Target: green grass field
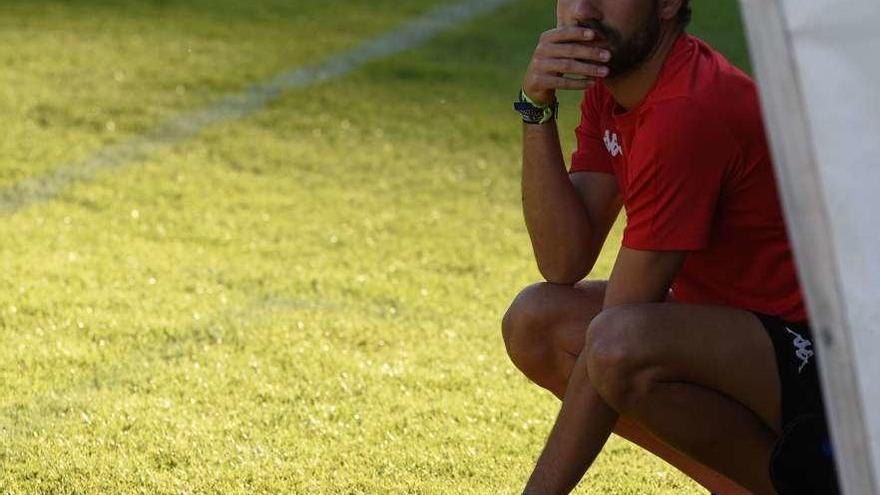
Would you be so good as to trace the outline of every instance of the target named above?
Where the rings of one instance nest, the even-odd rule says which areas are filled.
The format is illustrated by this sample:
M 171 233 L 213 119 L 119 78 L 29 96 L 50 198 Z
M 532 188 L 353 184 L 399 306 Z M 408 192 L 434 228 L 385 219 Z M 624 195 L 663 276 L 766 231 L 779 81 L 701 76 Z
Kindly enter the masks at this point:
M 266 109 L 244 119 L 212 127 L 141 162 L 103 172 L 0 219 L 0 494 L 251 494 L 255 493 L 348 494 L 518 494 L 558 410 L 557 400 L 524 380 L 507 360 L 500 337 L 499 317 L 520 288 L 538 279 L 521 216 L 519 201 L 519 123 L 510 106 L 537 35 L 554 21 L 551 3 L 524 0 L 443 34 L 417 49 L 365 66 L 343 78 L 289 92 Z M 347 50 L 443 2 L 439 0 L 249 0 L 9 0 L 0 7 L 0 115 L 0 189 L 43 176 L 270 76 Z M 576 493 L 583 494 L 673 494 L 702 492 L 674 469 L 614 438 Z M 735 1 L 696 0 L 694 29 L 741 65 L 747 64 Z M 570 148 L 578 95 L 564 97 L 561 128 Z M 606 276 L 615 252 L 608 248 L 595 276 Z

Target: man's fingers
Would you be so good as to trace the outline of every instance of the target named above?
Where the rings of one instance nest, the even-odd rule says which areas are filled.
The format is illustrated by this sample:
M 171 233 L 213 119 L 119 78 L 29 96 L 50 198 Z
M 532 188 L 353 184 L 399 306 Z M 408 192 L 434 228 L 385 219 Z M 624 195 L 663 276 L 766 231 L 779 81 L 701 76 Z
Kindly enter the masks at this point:
M 541 62 L 541 71 L 550 74 L 558 73 L 565 74 L 575 74 L 592 78 L 601 78 L 607 76 L 609 72 L 608 68 L 604 66 L 587 63 L 572 59 L 548 59 Z
M 555 58 L 576 59 L 585 61 L 608 62 L 611 58 L 611 52 L 606 49 L 594 46 L 585 45 L 581 43 L 566 43 L 564 44 L 548 44 L 540 47 L 538 54 L 547 58 Z
M 541 86 L 548 88 L 567 90 L 583 90 L 595 85 L 595 80 L 591 79 L 574 79 L 558 76 L 545 75 L 540 78 Z
M 554 29 L 545 32 L 541 35 L 540 40 L 547 43 L 578 42 L 590 41 L 595 40 L 596 34 L 593 30 L 581 27 L 564 27 L 560 28 Z
M 582 90 L 594 85 L 594 79 L 604 77 L 608 74 L 608 69 L 600 65 L 589 63 L 596 62 L 600 63 L 610 61 L 611 54 L 606 50 L 588 44 L 596 38 L 596 33 L 590 29 L 579 27 L 564 27 L 551 30 L 542 34 L 526 73 L 523 83 L 523 90 L 535 101 L 552 101 L 555 90 Z M 572 77 L 562 77 L 565 73 Z

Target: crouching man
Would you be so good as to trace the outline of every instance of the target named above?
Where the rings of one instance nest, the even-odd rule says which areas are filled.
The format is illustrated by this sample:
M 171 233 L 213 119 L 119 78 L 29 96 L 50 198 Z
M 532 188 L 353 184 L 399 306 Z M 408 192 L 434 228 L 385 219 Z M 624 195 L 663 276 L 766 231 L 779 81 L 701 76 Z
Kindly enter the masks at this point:
M 559 416 L 524 491 L 529 495 L 564 494 L 574 488 L 613 431 L 665 459 L 716 493 L 836 493 L 836 488 L 808 322 L 781 211 L 754 83 L 710 46 L 685 32 L 691 13 L 687 0 L 558 0 L 558 27 L 541 35 L 515 106 L 524 119 L 522 188 L 524 215 L 539 268 L 548 282 L 528 287 L 518 295 L 503 319 L 504 342 L 514 364 L 534 382 L 563 400 Z M 576 150 L 567 171 L 556 128 L 556 90 L 584 90 Z M 622 206 L 627 218 L 622 244 L 609 281 L 586 280 Z

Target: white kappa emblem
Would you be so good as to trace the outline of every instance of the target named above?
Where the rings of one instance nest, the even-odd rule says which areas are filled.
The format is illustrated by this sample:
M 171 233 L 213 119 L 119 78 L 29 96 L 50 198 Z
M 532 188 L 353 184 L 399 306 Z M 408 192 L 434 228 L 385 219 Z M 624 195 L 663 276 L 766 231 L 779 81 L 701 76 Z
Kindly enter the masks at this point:
M 606 130 L 604 136 L 604 143 L 608 151 L 612 157 L 616 157 L 621 154 L 622 154 L 623 150 L 618 141 L 618 136 L 616 133 L 612 133 L 608 130 Z
M 808 364 L 810 359 L 815 355 L 814 351 L 810 349 L 812 346 L 812 342 L 796 332 L 786 327 L 787 332 L 795 336 L 792 344 L 798 349 L 795 353 L 797 357 L 801 362 L 798 372 L 802 372 L 803 368 Z

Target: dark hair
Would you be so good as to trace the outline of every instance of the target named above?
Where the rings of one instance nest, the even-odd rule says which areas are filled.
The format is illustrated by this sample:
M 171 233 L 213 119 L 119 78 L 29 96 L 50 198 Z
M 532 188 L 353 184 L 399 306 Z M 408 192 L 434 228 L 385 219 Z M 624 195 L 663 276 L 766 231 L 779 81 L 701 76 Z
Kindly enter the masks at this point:
M 689 24 L 691 20 L 692 15 L 692 11 L 690 5 L 690 0 L 683 0 L 678 14 L 677 20 L 678 24 L 681 29 L 685 29 Z

